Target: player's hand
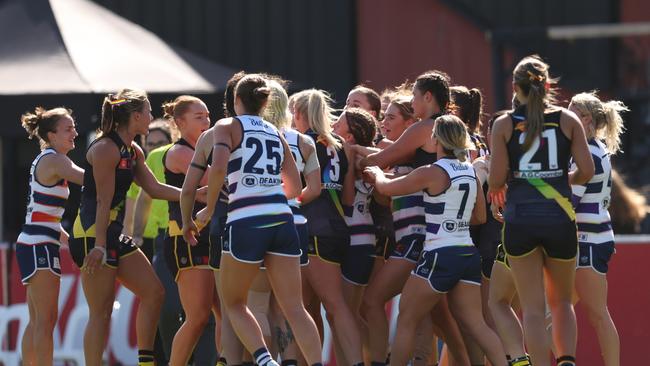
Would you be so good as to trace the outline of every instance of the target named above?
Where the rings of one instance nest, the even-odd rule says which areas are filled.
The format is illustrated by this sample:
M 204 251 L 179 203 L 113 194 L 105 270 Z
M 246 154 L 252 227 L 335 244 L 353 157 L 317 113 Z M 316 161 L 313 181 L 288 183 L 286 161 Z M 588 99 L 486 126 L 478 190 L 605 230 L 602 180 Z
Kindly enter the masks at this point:
M 188 222 L 183 221 L 182 226 L 182 233 L 184 240 L 192 246 L 196 246 L 198 243 L 197 237 L 200 231 L 194 221 L 193 219 Z
M 490 207 L 492 215 L 496 220 L 502 223 L 504 222 L 504 220 L 502 210 L 500 207 L 494 204 L 490 204 Z
M 383 171 L 377 166 L 369 166 L 364 169 L 363 173 L 363 177 L 364 181 L 370 184 L 374 185 L 378 177 L 383 177 L 384 175 Z
M 506 203 L 506 197 L 507 185 L 498 189 L 494 189 L 490 187 L 487 194 L 487 202 L 490 203 L 490 206 L 493 217 L 499 222 L 503 222 L 503 211 L 505 207 Z
M 142 236 L 133 236 L 131 239 L 134 245 L 135 245 L 139 248 L 143 246 L 144 240 Z
M 201 203 L 205 203 L 207 202 L 207 198 L 208 186 L 204 186 L 197 189 L 196 192 L 195 200 Z
M 101 266 L 106 263 L 106 248 L 103 246 L 99 246 L 95 245 L 85 257 L 83 267 L 82 265 L 82 270 L 91 275 L 95 273 Z

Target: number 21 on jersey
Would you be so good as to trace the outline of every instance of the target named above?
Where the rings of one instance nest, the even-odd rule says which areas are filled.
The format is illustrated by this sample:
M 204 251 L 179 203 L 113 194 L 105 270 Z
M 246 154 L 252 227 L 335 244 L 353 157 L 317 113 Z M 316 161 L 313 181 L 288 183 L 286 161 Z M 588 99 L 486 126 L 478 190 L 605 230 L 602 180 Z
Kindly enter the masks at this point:
M 540 138 L 539 136 L 535 139 L 530 147 L 521 157 L 519 163 L 519 171 L 538 171 L 543 169 L 542 162 L 531 162 L 541 146 L 541 138 L 546 139 L 548 155 L 547 161 L 548 165 L 548 169 L 558 169 L 557 142 L 556 133 L 556 129 L 548 129 L 543 131 Z M 526 132 L 522 132 L 519 136 L 519 144 L 523 144 L 526 138 Z

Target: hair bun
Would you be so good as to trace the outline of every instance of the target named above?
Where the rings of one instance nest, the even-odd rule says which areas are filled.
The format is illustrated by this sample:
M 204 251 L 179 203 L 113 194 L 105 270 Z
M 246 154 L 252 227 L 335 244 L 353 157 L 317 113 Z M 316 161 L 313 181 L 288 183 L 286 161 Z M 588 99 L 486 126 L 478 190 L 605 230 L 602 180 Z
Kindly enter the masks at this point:
M 257 96 L 269 96 L 271 92 L 270 88 L 267 86 L 263 86 L 261 87 L 257 87 L 253 90 L 253 94 Z
M 174 115 L 174 110 L 176 105 L 173 101 L 169 101 L 162 104 L 163 114 L 163 118 L 168 119 L 173 119 Z

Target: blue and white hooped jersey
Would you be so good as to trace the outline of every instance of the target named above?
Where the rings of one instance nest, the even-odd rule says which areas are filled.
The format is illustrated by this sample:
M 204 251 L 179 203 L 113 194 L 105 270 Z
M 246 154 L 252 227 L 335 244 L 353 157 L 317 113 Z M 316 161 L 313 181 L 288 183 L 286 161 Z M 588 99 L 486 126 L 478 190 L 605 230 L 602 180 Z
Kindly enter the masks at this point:
M 35 173 L 37 165 L 43 156 L 56 153 L 55 149 L 47 148 L 40 153 L 33 161 L 30 170 L 28 205 L 24 225 L 16 243 L 31 245 L 49 243 L 60 245 L 60 237 L 62 229 L 61 224 L 61 219 L 65 211 L 64 207 L 69 195 L 69 190 L 67 181 L 61 180 L 54 185 L 50 186 L 43 185 L 37 181 Z
M 244 115 L 236 118 L 242 125 L 242 141 L 231 153 L 228 165 L 228 189 L 229 195 L 227 224 L 242 219 L 262 216 L 291 215 L 291 210 L 287 204 L 287 200 L 282 188 L 281 173 L 281 168 L 284 158 L 284 149 L 278 130 L 270 123 L 258 116 Z
M 477 179 L 472 164 L 467 161 L 463 163 L 454 158 L 443 158 L 432 164 L 444 169 L 450 179 L 450 185 L 445 191 L 432 197 L 425 189 L 423 199 L 424 203 L 426 224 L 426 237 L 424 247 L 425 251 L 451 246 L 473 245 L 469 230 L 472 213 L 476 202 L 477 190 Z
M 392 208 L 393 222 L 395 233 L 395 240 L 399 241 L 403 238 L 410 235 L 425 235 L 426 229 L 424 206 L 423 199 L 423 192 L 419 191 L 411 194 L 392 197 Z M 398 165 L 393 168 L 393 173 L 397 176 L 403 176 L 413 171 L 413 167 L 409 165 Z
M 299 147 L 300 133 L 296 130 L 289 128 L 284 128 L 282 131 L 296 163 L 297 168 L 302 177 L 305 167 L 305 160 Z M 300 208 L 300 204 L 298 200 L 294 198 L 288 201 L 289 205 L 291 206 L 294 213 L 294 224 L 303 224 L 307 223 L 307 220 L 299 209 Z
M 374 224 L 370 210 L 370 203 L 372 195 L 372 186 L 363 182 L 360 178 L 355 181 L 355 196 L 353 205 L 350 212 L 346 213 L 345 217 L 345 221 L 348 226 L 350 234 L 350 246 L 361 245 L 375 245 L 375 229 Z
M 580 242 L 595 244 L 600 244 L 614 241 L 614 235 L 611 224 L 611 220 L 608 209 L 610 203 L 611 185 L 611 163 L 609 154 L 604 143 L 595 139 L 591 139 L 588 145 L 594 162 L 595 170 L 595 174 L 587 184 L 583 185 L 572 185 L 572 200 L 575 208 L 578 231 L 578 238 Z M 573 162 L 571 169 L 575 171 L 576 167 Z

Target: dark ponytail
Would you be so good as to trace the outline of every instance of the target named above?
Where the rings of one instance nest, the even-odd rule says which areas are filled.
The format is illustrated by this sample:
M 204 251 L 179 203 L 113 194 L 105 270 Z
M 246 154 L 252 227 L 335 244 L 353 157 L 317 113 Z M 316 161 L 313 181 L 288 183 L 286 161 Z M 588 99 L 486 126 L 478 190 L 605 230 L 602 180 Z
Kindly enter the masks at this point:
M 442 113 L 448 113 L 451 108 L 451 99 L 449 83 L 450 83 L 450 79 L 448 75 L 441 71 L 433 70 L 435 71 L 429 71 L 422 74 L 417 78 L 414 84 L 417 89 L 423 94 L 427 92 L 430 92 L 437 103 Z
M 116 94 L 108 94 L 104 99 L 102 107 L 102 116 L 98 135 L 102 136 L 116 130 L 118 126 L 128 124 L 130 117 L 132 113 L 142 111 L 144 105 L 148 100 L 146 92 L 137 90 L 125 89 Z
M 451 90 L 451 94 L 454 106 L 455 106 L 455 112 L 458 116 L 467 126 L 470 133 L 477 133 L 480 127 L 480 120 L 482 113 L 482 95 L 479 89 L 475 88 L 469 89 L 464 86 L 454 86 L 450 88 Z
M 518 86 L 525 97 L 527 97 L 526 106 L 526 135 L 523 146 L 524 151 L 527 151 L 532 145 L 536 138 L 540 136 L 543 130 L 544 120 L 544 113 L 546 106 L 555 102 L 555 91 L 552 85 L 557 81 L 550 78 L 548 70 L 549 66 L 538 55 L 533 55 L 526 57 L 519 62 L 513 73 L 513 83 Z
M 358 108 L 350 108 L 343 112 L 346 118 L 348 126 L 348 129 L 354 138 L 356 144 L 363 146 L 372 146 L 375 138 L 377 121 L 374 116 L 365 110 Z
M 247 113 L 251 113 L 257 115 L 261 113 L 263 107 L 267 101 L 272 90 L 266 85 L 266 81 L 260 74 L 250 74 L 243 77 L 237 84 L 235 91 L 235 96 L 239 97 Z

